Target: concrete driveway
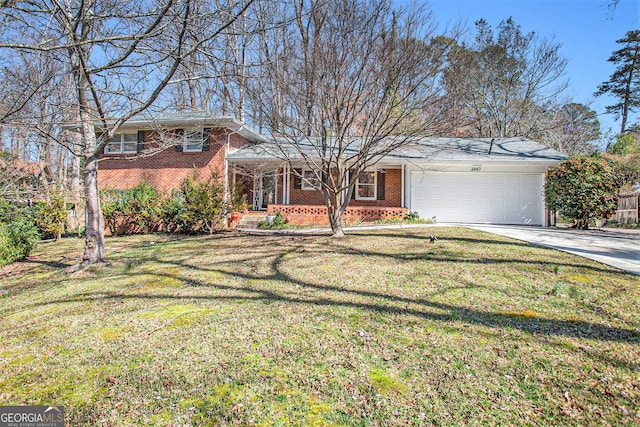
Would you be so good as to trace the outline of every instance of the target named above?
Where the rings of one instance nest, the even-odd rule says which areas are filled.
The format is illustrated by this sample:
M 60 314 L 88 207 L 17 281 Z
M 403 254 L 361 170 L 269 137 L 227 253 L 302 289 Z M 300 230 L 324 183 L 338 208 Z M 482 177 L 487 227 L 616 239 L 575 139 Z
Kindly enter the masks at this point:
M 548 227 L 510 226 L 477 224 L 464 224 L 469 228 L 500 235 L 528 242 L 533 244 L 560 250 L 604 263 L 640 276 L 640 233 L 635 230 L 579 230 Z

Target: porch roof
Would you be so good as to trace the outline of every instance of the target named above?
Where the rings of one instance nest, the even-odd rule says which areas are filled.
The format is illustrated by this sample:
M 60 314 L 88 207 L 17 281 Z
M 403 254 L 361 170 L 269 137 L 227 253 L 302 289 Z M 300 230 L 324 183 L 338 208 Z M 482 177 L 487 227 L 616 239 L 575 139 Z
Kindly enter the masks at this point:
M 437 161 L 444 162 L 471 162 L 488 161 L 507 162 L 516 161 L 554 163 L 568 158 L 564 154 L 531 140 L 524 138 L 410 138 L 407 143 L 381 158 L 380 163 L 416 163 Z M 307 137 L 294 141 L 283 138 L 245 146 L 229 154 L 228 159 L 234 162 L 258 162 L 290 160 L 304 160 L 301 151 L 307 156 L 317 157 L 320 149 L 319 138 Z M 345 158 L 356 155 L 363 141 L 361 138 L 353 138 L 345 151 Z M 387 140 L 382 140 L 380 144 L 390 143 L 391 137 Z

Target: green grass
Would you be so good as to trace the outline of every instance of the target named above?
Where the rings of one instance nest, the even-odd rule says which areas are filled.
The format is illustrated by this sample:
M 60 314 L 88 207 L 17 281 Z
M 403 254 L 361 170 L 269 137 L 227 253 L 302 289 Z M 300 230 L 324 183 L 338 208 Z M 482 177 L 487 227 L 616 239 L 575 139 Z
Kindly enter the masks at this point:
M 40 244 L 30 260 L 0 269 L 0 405 L 60 404 L 66 407 L 68 425 L 256 425 L 260 426 L 503 425 L 632 425 L 640 423 L 640 287 L 638 278 L 582 258 L 475 231 L 455 228 L 361 231 L 340 240 L 321 235 L 255 236 L 231 233 L 202 237 L 148 236 L 107 239 L 107 250 L 112 265 L 72 274 L 64 272 L 82 253 L 82 240 Z M 429 244 L 428 234 L 436 234 L 439 240 Z

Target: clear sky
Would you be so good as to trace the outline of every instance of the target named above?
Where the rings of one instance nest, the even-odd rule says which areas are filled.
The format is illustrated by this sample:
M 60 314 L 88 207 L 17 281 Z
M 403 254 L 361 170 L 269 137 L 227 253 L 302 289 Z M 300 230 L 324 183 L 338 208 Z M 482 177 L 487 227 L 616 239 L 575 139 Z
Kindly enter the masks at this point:
M 607 80 L 615 69 L 615 65 L 607 61 L 613 51 L 622 47 L 614 41 L 624 37 L 627 31 L 640 28 L 640 0 L 620 0 L 615 8 L 608 7 L 610 0 L 432 0 L 428 2 L 436 20 L 442 25 L 460 22 L 466 24 L 468 38 L 473 37 L 475 21 L 483 17 L 494 29 L 500 21 L 512 17 L 515 23 L 521 25 L 523 32 L 534 31 L 540 37 L 553 39 L 562 45 L 561 55 L 568 60 L 566 73 L 571 86 L 565 93 L 572 101 L 587 104 L 598 113 L 603 133 L 610 128 L 615 132 L 619 131 L 619 122 L 611 115 L 604 115 L 604 107 L 612 103 L 612 99 L 607 97 L 592 97 L 598 85 Z M 636 114 L 632 119 L 637 119 L 640 115 Z

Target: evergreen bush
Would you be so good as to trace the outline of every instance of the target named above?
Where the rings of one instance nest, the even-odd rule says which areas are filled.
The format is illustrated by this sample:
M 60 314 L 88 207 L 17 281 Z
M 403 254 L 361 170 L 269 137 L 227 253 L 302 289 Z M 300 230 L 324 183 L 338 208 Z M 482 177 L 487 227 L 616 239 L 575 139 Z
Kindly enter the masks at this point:
M 38 230 L 28 209 L 5 200 L 0 200 L 0 267 L 25 258 L 30 254 L 39 238 Z

